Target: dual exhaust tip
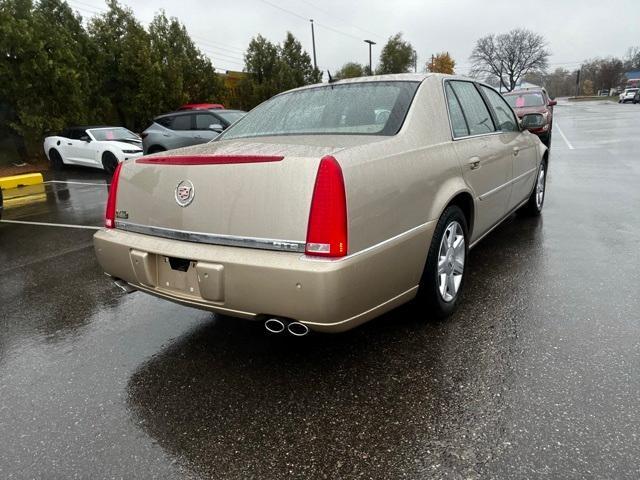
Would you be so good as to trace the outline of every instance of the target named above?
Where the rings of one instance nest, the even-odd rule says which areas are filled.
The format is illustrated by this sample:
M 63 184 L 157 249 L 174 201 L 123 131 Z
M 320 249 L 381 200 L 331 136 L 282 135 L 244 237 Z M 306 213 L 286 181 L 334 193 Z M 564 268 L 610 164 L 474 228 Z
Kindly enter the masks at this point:
M 303 323 L 274 318 L 270 318 L 265 321 L 265 328 L 269 333 L 276 334 L 280 334 L 286 331 L 293 336 L 300 337 L 306 336 L 310 331 L 308 327 Z

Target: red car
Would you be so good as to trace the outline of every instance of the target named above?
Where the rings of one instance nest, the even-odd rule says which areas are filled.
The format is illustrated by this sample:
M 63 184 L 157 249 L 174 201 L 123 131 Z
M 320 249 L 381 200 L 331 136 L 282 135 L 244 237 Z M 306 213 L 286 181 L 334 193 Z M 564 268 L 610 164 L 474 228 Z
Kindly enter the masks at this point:
M 503 96 L 520 118 L 528 114 L 541 114 L 539 124 L 533 128 L 528 128 L 532 133 L 536 134 L 547 147 L 550 147 L 552 134 L 553 116 L 553 107 L 558 103 L 554 100 L 550 99 L 545 89 L 528 89 L 524 90 L 518 90 L 507 93 L 503 93 Z
M 206 103 L 200 103 L 198 104 L 185 104 L 178 108 L 178 111 L 191 110 L 200 110 L 221 109 L 225 109 L 224 105 L 220 104 Z

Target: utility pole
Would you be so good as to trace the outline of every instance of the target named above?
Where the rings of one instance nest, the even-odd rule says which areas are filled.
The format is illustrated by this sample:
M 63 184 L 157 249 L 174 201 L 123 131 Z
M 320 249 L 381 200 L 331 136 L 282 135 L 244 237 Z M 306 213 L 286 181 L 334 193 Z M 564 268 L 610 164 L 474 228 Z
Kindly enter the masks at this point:
M 315 40 L 314 28 L 313 19 L 310 19 L 311 26 L 312 40 L 313 55 L 314 67 L 317 71 L 316 53 Z
M 372 64 L 372 45 L 374 45 L 377 43 L 371 40 L 364 40 L 364 42 L 369 44 L 369 75 L 373 75 Z
M 580 94 L 580 82 L 581 70 L 580 68 L 577 72 L 576 83 L 576 92 L 575 96 L 579 96 Z
M 434 64 L 435 60 L 434 56 L 432 53 L 431 58 L 430 71 L 433 72 L 434 68 Z
M 414 73 L 417 73 L 417 51 L 415 50 L 413 51 L 414 61 Z

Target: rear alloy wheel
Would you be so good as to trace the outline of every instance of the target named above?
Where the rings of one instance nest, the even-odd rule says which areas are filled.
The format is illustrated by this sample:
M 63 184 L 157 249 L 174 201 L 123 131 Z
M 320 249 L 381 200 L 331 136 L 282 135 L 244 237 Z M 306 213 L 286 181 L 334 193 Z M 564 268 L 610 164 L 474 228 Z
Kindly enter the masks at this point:
M 64 163 L 61 156 L 58 151 L 54 149 L 50 151 L 49 156 L 50 161 L 51 165 L 54 170 L 60 170 L 64 168 Z
M 102 159 L 102 164 L 104 169 L 109 175 L 113 175 L 118 164 L 118 159 L 110 152 L 104 152 Z
M 537 216 L 540 215 L 544 204 L 546 188 L 546 182 L 547 164 L 546 160 L 543 160 L 540 165 L 536 179 L 536 183 L 527 203 L 523 208 L 525 212 L 533 216 Z
M 419 299 L 425 303 L 437 318 L 444 318 L 452 314 L 455 308 L 464 284 L 466 260 L 468 255 L 468 232 L 466 219 L 461 209 L 455 205 L 451 205 L 445 210 L 437 224 L 434 233 L 418 295 Z

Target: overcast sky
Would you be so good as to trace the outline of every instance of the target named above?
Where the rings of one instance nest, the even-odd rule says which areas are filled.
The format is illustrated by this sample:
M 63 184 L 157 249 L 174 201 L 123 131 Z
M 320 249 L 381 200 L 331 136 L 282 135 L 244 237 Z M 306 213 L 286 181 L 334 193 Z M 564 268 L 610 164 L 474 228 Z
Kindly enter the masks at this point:
M 347 61 L 368 62 L 368 46 L 362 41 L 367 38 L 379 43 L 373 47 L 374 69 L 382 46 L 389 36 L 400 31 L 418 52 L 418 71 L 422 71 L 427 58 L 433 53 L 449 51 L 457 64 L 456 73 L 467 73 L 470 64 L 468 59 L 476 39 L 491 33 L 501 33 L 517 27 L 528 28 L 544 36 L 551 52 L 550 67 L 577 68 L 583 59 L 613 55 L 623 57 L 629 46 L 640 46 L 639 0 L 620 0 L 616 2 L 585 0 L 540 0 L 528 3 L 504 0 L 366 0 L 141 0 L 119 0 L 130 7 L 146 26 L 160 8 L 183 22 L 199 47 L 209 55 L 217 68 L 241 70 L 243 65 L 243 53 L 252 37 L 259 33 L 274 42 L 280 42 L 290 30 L 311 55 L 312 46 L 309 19 L 314 18 L 318 67 L 334 71 Z M 85 17 L 106 9 L 102 0 L 69 0 L 70 5 Z

